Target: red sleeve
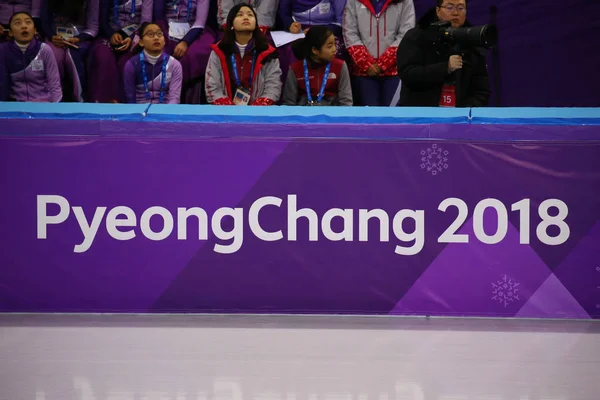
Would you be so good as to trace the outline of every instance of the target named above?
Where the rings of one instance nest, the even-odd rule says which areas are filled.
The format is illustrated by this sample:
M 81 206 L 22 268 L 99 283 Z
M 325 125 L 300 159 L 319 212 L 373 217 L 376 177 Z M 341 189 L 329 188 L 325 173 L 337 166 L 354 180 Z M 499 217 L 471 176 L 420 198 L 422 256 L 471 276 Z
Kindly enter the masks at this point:
M 375 59 L 370 55 L 367 49 L 364 45 L 358 45 L 347 48 L 348 53 L 349 53 L 357 68 L 359 73 L 365 73 L 369 67 L 375 63 Z
M 261 97 L 254 100 L 251 104 L 253 106 L 269 106 L 274 104 L 274 101 L 271 99 L 265 97 Z
M 222 97 L 222 98 L 217 99 L 211 104 L 216 105 L 235 105 L 232 100 L 226 97 Z
M 379 65 L 384 73 L 385 72 L 390 69 L 397 67 L 397 47 L 389 47 L 379 59 Z

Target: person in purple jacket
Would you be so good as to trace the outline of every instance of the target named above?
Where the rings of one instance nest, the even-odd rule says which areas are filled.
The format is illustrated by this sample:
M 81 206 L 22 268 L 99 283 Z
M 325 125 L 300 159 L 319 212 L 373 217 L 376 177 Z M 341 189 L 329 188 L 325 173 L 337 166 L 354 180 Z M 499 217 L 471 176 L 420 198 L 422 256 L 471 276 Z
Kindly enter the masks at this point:
M 124 67 L 128 60 L 134 55 L 133 50 L 139 39 L 137 32 L 141 24 L 145 22 L 152 22 L 153 0 L 100 0 L 100 32 L 101 38 L 95 42 L 91 50 L 88 63 L 90 79 L 89 83 L 90 101 L 95 102 L 125 102 L 125 94 L 122 87 Z
M 126 63 L 124 74 L 124 86 L 127 103 L 179 104 L 182 84 L 182 65 L 174 58 L 164 53 L 165 43 L 164 33 L 158 24 L 144 23 L 140 29 L 141 38 L 138 45 L 139 55 L 133 57 Z
M 199 90 L 194 90 L 201 87 L 205 74 L 208 61 L 211 51 L 210 46 L 215 42 L 215 32 L 206 26 L 210 0 L 154 0 L 154 17 L 157 24 L 168 34 L 167 47 L 169 53 L 181 61 L 183 72 L 183 99 L 185 103 L 199 103 Z
M 9 18 L 9 35 L 13 40 L 0 45 L 0 101 L 59 102 L 62 98 L 60 79 L 54 55 L 50 47 L 37 39 L 33 17 L 28 12 L 18 12 Z
M 47 36 L 51 38 L 51 47 L 55 54 L 60 75 L 67 100 L 79 102 L 83 102 L 87 87 L 85 62 L 93 41 L 98 34 L 99 0 L 47 0 L 46 11 L 42 18 L 44 28 L 47 32 Z
M 30 13 L 32 16 L 37 30 L 42 30 L 40 17 L 41 13 L 41 4 L 42 0 L 0 0 L 0 43 L 9 39 L 8 26 L 10 17 L 15 13 L 24 11 Z

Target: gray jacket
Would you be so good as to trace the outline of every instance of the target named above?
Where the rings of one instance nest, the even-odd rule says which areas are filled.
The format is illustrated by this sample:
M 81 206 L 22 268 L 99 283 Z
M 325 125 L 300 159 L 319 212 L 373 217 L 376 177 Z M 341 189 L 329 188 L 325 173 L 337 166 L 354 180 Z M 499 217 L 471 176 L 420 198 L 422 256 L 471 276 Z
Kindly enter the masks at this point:
M 237 88 L 232 87 L 227 61 L 224 52 L 214 43 L 208 62 L 205 78 L 205 88 L 208 103 L 220 105 L 230 104 Z M 250 104 L 257 102 L 260 105 L 267 105 L 264 100 L 269 99 L 268 103 L 276 103 L 280 98 L 282 89 L 280 64 L 278 59 L 271 59 L 263 64 L 263 61 L 267 56 L 276 51 L 273 47 L 269 47 L 269 50 L 263 51 L 256 60 L 258 73 L 254 76 L 251 95 Z
M 349 52 L 356 63 L 369 62 L 369 65 L 364 64 L 362 70 L 366 69 L 373 62 L 383 63 L 390 66 L 395 65 L 395 56 L 390 53 L 394 52 L 407 31 L 415 26 L 415 13 L 413 0 L 406 0 L 396 3 L 391 0 L 387 0 L 379 14 L 375 14 L 374 9 L 370 0 L 347 0 L 344 14 L 343 29 L 344 41 Z M 365 47 L 368 54 L 359 55 L 351 48 L 356 47 Z M 394 58 L 387 60 L 378 60 L 384 56 Z M 393 48 L 390 52 L 386 53 L 389 48 Z M 362 59 L 367 57 L 371 62 Z

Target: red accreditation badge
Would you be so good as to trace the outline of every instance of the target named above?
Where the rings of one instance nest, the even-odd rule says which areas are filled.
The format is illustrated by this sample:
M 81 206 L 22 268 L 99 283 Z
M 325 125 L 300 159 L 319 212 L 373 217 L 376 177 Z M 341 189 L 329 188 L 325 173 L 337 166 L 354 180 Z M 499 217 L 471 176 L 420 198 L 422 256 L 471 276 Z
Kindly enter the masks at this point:
M 440 107 L 456 107 L 456 87 L 453 85 L 449 85 L 445 84 L 442 88 L 440 99 Z

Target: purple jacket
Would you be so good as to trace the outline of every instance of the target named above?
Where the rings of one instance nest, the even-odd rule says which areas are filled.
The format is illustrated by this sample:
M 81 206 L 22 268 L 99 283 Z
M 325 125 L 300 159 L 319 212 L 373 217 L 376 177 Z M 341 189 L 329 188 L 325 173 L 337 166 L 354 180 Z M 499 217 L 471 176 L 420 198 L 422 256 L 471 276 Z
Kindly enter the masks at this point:
M 41 9 L 41 4 L 42 0 L 0 0 L 0 24 L 7 24 L 11 16 L 16 12 L 25 11 L 30 12 L 33 17 L 40 17 Z
M 57 64 L 52 49 L 35 38 L 29 45 L 24 54 L 14 41 L 7 42 L 0 45 L 0 101 L 6 101 L 10 100 L 36 102 L 59 102 L 62 98 L 62 92 Z
M 98 36 L 99 28 L 100 0 L 85 0 L 86 4 L 86 13 L 85 20 L 81 21 L 70 21 L 64 18 L 59 15 L 53 14 L 52 10 L 48 10 L 44 6 L 45 15 L 42 15 L 42 21 L 46 35 L 46 36 L 50 37 L 56 34 L 56 26 L 67 26 L 72 25 L 76 27 L 79 33 L 79 34 L 75 36 L 84 41 L 93 39 Z M 42 0 L 47 4 L 48 0 Z
M 158 104 L 160 100 L 160 90 L 162 79 L 162 67 L 164 58 L 167 54 L 162 54 L 154 66 L 146 60 L 145 62 L 150 99 L 147 99 L 145 91 L 140 55 L 136 55 L 127 62 L 124 72 L 124 85 L 127 103 L 136 103 L 140 104 L 147 103 Z M 166 73 L 166 83 L 164 89 L 164 104 L 179 104 L 183 77 L 181 64 L 173 57 L 168 58 Z
M 332 25 L 335 34 L 341 34 L 341 26 L 343 21 L 344 9 L 346 4 L 346 0 L 280 0 L 279 14 L 286 31 L 293 22 L 293 18 L 305 27 L 315 25 Z
M 209 11 L 210 0 L 191 0 L 191 9 L 188 14 L 188 0 L 154 0 L 154 17 L 156 22 L 164 29 L 168 29 L 168 20 L 174 20 L 184 22 L 188 21 L 191 25 L 191 29 L 182 40 L 189 45 L 195 41 L 202 33 L 205 27 Z M 175 3 L 177 6 L 177 14 L 175 11 Z
M 131 14 L 132 0 L 116 0 L 117 4 L 117 21 L 114 17 L 114 8 L 115 0 L 101 0 L 100 7 L 100 33 L 103 37 L 110 38 L 114 33 L 119 31 L 129 25 L 133 24 L 140 25 L 144 22 L 152 22 L 153 0 L 135 0 L 135 15 L 132 19 Z

